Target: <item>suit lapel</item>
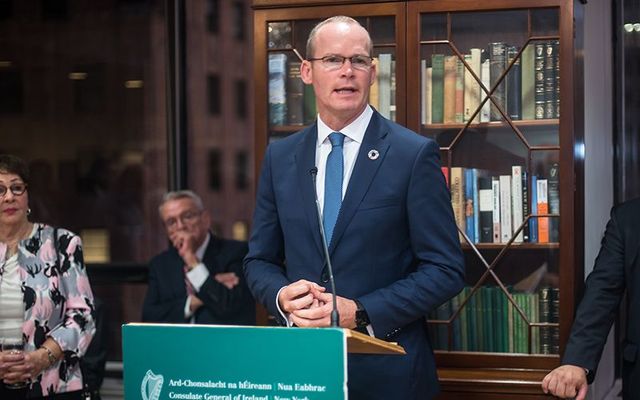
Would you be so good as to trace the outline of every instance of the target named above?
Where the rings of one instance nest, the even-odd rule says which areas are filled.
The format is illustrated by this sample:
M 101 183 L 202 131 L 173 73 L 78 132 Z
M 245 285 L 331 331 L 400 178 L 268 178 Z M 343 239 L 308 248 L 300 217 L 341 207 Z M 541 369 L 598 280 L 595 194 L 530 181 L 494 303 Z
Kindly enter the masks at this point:
M 310 228 L 313 240 L 317 247 L 318 251 L 322 253 L 322 245 L 317 213 L 315 186 L 314 185 L 315 180 L 311 172 L 315 166 L 315 157 L 317 138 L 317 125 L 314 123 L 304 131 L 295 151 L 295 159 L 298 183 L 302 198 L 302 203 Z
M 389 144 L 384 140 L 388 132 L 382 121 L 380 114 L 374 111 L 373 115 L 364 136 L 348 186 L 338 217 L 334 230 L 330 247 L 332 253 L 341 238 L 346 228 L 353 217 L 355 212 L 365 196 L 376 173 L 383 161 L 389 146 Z M 370 159 L 368 153 L 373 150 L 377 151 L 380 154 L 376 160 Z

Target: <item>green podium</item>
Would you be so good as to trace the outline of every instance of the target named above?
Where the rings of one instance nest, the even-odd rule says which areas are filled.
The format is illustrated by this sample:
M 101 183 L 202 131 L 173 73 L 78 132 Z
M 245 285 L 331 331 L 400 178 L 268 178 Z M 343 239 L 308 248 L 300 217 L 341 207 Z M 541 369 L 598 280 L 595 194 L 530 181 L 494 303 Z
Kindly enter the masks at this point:
M 404 354 L 404 350 L 399 346 L 352 331 L 338 328 L 320 328 L 314 329 L 292 328 L 157 324 L 127 324 L 122 327 L 125 399 L 130 400 L 137 399 L 148 400 L 171 399 L 202 400 L 334 400 L 347 399 L 347 352 L 378 354 Z

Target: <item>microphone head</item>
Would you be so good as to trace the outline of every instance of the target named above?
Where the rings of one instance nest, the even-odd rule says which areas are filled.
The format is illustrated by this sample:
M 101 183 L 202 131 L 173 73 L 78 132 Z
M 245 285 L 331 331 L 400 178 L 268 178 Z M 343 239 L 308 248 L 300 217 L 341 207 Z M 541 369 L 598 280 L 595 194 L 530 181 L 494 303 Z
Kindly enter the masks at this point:
M 314 176 L 317 175 L 318 169 L 318 168 L 314 166 L 314 167 L 309 170 L 309 173 Z

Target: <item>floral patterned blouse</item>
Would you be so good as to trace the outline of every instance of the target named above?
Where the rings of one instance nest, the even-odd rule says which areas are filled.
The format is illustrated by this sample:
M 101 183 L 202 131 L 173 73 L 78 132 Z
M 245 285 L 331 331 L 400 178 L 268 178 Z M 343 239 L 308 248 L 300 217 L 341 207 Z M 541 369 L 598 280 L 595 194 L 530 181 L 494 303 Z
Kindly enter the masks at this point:
M 33 380 L 27 398 L 34 398 L 83 389 L 79 360 L 87 349 L 95 331 L 95 325 L 91 315 L 94 306 L 92 293 L 83 259 L 81 239 L 71 232 L 60 228 L 57 232 L 57 241 L 54 240 L 54 227 L 36 223 L 30 237 L 20 242 L 18 249 L 18 260 L 25 310 L 24 323 L 22 329 L 26 351 L 34 351 L 49 337 L 53 338 L 62 349 L 64 356 Z M 3 272 L 7 248 L 4 243 L 0 243 L 0 277 Z

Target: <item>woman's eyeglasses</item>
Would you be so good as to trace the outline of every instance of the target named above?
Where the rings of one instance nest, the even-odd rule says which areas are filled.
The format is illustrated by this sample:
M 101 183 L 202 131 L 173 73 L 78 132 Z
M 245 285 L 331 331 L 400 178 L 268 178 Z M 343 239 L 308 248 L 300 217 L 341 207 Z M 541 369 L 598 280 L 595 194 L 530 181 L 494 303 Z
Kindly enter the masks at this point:
M 4 197 L 7 193 L 10 190 L 12 194 L 16 196 L 20 196 L 24 194 L 27 188 L 27 184 L 23 183 L 15 183 L 17 184 L 13 184 L 8 187 L 6 186 L 0 185 L 0 197 Z

